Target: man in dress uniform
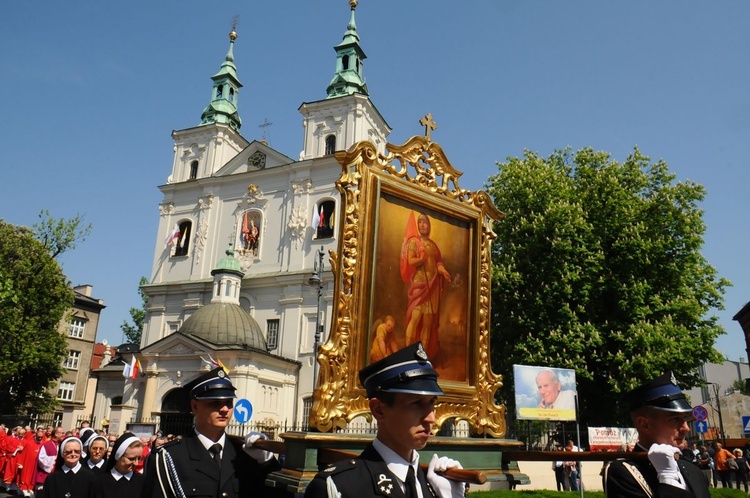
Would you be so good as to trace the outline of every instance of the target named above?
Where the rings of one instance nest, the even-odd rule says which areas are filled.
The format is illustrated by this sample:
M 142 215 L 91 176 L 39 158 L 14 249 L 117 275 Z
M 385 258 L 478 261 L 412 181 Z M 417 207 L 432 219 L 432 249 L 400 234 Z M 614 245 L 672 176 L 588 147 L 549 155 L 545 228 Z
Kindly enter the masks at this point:
M 202 375 L 184 387 L 190 391 L 190 406 L 195 418 L 194 430 L 183 437 L 161 446 L 149 459 L 142 494 L 142 498 L 188 498 L 194 496 L 221 498 L 262 497 L 265 493 L 264 481 L 268 473 L 279 468 L 279 464 L 271 453 L 252 447 L 253 442 L 262 436 L 254 432 L 248 435 L 244 445 L 224 433 L 231 418 L 236 389 L 223 369 L 218 367 Z
M 420 341 L 396 352 L 360 370 L 359 378 L 366 390 L 371 412 L 378 424 L 377 436 L 359 457 L 337 463 L 318 473 L 306 488 L 305 498 L 367 498 L 379 496 L 387 498 L 462 498 L 464 494 L 464 483 L 450 481 L 436 473 L 451 468 L 462 468 L 458 461 L 433 455 L 427 474 L 419 466 L 419 456 L 417 452 L 425 447 L 435 422 L 434 406 L 438 396 L 444 394 L 437 382 L 437 373 L 433 368 Z
M 634 425 L 638 431 L 639 439 L 634 451 L 648 453 L 648 458 L 614 461 L 608 466 L 604 476 L 604 485 L 607 498 L 709 498 L 708 484 L 703 474 L 697 466 L 680 458 L 680 446 L 690 430 L 688 423 L 693 420 L 692 409 L 679 387 L 673 374 L 669 372 L 636 388 L 625 395 Z

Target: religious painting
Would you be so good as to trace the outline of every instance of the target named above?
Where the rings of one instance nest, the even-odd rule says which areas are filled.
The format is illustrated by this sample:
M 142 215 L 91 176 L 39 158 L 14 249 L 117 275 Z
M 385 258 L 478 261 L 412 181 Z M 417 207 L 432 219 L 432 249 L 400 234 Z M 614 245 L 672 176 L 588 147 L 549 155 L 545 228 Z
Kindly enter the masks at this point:
M 489 330 L 490 302 L 492 224 L 503 217 L 485 192 L 464 190 L 457 185 L 460 172 L 454 169 L 438 144 L 418 135 L 401 145 L 386 144 L 387 154 L 380 153 L 372 143 L 362 142 L 335 154 L 342 167 L 342 174 L 336 185 L 341 195 L 341 215 L 337 226 L 339 247 L 329 253 L 334 279 L 334 303 L 329 337 L 318 352 L 320 367 L 309 420 L 311 427 L 323 432 L 343 429 L 354 417 L 370 417 L 367 397 L 357 373 L 361 368 L 412 343 L 421 342 L 439 375 L 438 383 L 445 393 L 435 406 L 436 426 L 466 420 L 473 433 L 501 437 L 505 434 L 505 407 L 495 402 L 495 394 L 502 385 L 502 377 L 491 371 Z
M 474 280 L 471 274 L 472 250 L 472 239 L 475 232 L 472 220 L 461 219 L 438 208 L 433 208 L 399 197 L 397 189 L 393 194 L 382 192 L 377 201 L 376 232 L 371 270 L 372 298 L 369 316 L 369 349 L 366 363 L 377 361 L 404 347 L 421 341 L 434 368 L 438 371 L 441 381 L 467 382 L 468 338 L 471 305 L 469 291 Z

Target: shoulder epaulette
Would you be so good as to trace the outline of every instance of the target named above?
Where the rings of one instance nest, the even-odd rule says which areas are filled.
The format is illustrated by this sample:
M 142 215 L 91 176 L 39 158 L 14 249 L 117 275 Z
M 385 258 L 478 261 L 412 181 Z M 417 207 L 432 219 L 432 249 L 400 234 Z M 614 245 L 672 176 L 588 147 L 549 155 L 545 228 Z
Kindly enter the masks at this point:
M 342 472 L 354 469 L 358 464 L 357 459 L 349 459 L 347 460 L 343 460 L 330 465 L 321 471 L 323 473 L 327 475 L 336 475 Z

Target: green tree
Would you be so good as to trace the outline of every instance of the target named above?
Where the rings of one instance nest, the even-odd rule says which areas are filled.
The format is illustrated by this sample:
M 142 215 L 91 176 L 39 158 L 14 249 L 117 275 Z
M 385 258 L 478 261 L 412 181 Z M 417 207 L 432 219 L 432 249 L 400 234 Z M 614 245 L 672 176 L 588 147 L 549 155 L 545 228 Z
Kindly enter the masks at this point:
M 91 224 L 84 225 L 83 215 L 77 214 L 74 218 L 66 219 L 62 218 L 58 219 L 52 218 L 47 210 L 42 210 L 39 214 L 40 222 L 33 224 L 33 227 L 36 238 L 40 241 L 54 258 L 66 251 L 70 249 L 75 249 L 78 243 L 84 241 L 90 233 L 92 228 Z
M 59 324 L 74 301 L 74 295 L 60 266 L 30 229 L 13 225 L 0 220 L 0 329 L 2 336 L 0 343 L 0 407 L 0 413 L 9 414 L 24 410 L 43 412 L 51 410 L 55 403 L 55 393 L 48 392 L 62 373 L 62 363 L 68 349 L 65 338 L 58 330 Z
M 712 345 L 723 330 L 711 309 L 723 309 L 723 293 L 728 284 L 701 255 L 705 225 L 698 205 L 705 197 L 704 187 L 689 181 L 677 182 L 664 160 L 653 163 L 636 148 L 622 164 L 615 161 L 607 153 L 585 148 L 573 154 L 568 148 L 544 158 L 526 150 L 522 158 L 509 158 L 489 180 L 487 187 L 497 206 L 508 215 L 494 227 L 498 236 L 493 249 L 492 346 L 494 369 L 507 375 L 501 398 L 513 406 L 512 380 L 507 377 L 514 364 L 543 365 L 576 370 L 582 422 L 606 425 L 628 421 L 620 402 L 621 394 L 671 368 L 685 387 L 699 384 L 695 367 L 703 362 L 722 360 Z
M 132 324 L 124 320 L 121 325 L 121 329 L 126 338 L 129 343 L 140 344 L 143 329 L 143 325 L 147 311 L 146 309 L 148 298 L 142 289 L 142 286 L 148 283 L 147 278 L 142 276 L 139 281 L 139 285 L 138 292 L 142 302 L 141 308 L 131 307 L 129 312 L 132 322 Z

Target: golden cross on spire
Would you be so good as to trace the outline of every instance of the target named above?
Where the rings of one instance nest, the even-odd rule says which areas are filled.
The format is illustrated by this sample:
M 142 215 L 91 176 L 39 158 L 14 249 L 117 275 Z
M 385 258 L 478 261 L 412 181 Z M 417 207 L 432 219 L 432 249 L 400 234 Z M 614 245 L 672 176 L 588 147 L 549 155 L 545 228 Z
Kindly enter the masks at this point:
M 421 125 L 425 126 L 425 135 L 428 141 L 430 141 L 430 135 L 431 131 L 434 131 L 437 127 L 437 123 L 433 121 L 433 118 L 430 112 L 424 117 L 419 120 Z

